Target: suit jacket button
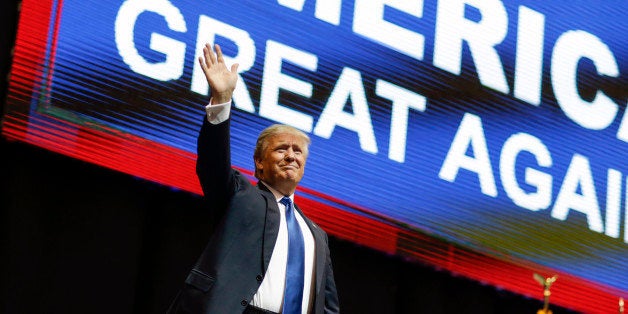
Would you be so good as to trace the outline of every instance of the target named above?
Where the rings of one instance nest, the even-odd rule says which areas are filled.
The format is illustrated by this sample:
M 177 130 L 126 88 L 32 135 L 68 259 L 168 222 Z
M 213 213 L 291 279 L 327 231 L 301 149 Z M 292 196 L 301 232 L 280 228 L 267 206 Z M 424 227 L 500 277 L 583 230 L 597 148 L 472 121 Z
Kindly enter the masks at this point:
M 261 275 L 257 275 L 256 278 L 257 281 L 260 282 L 262 281 L 263 277 Z
M 247 300 L 242 300 L 241 303 L 242 306 L 247 306 L 248 304 Z

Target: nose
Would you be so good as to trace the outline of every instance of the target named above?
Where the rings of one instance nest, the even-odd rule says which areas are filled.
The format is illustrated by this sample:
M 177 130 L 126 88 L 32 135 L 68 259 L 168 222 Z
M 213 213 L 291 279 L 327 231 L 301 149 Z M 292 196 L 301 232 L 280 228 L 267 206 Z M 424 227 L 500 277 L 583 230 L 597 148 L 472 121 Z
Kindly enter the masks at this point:
M 290 148 L 291 149 L 286 150 L 285 157 L 283 157 L 287 160 L 294 160 L 295 158 L 294 150 Z

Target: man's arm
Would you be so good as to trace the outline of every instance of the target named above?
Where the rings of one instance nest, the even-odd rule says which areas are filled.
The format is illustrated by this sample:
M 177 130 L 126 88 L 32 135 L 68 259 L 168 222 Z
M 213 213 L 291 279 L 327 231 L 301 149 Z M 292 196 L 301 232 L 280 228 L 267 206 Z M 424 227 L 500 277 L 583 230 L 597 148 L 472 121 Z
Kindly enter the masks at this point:
M 197 153 L 196 172 L 202 188 L 204 196 L 215 208 L 222 208 L 226 207 L 228 200 L 233 193 L 231 174 L 230 145 L 230 119 L 216 125 L 211 124 L 207 119 L 204 119 L 197 141 Z
M 203 190 L 204 196 L 217 208 L 225 208 L 228 201 L 233 192 L 232 187 L 230 149 L 230 132 L 229 107 L 231 103 L 231 98 L 237 82 L 237 64 L 231 65 L 231 71 L 227 68 L 219 45 L 215 45 L 216 53 L 213 52 L 210 46 L 206 44 L 203 50 L 203 56 L 199 57 L 199 62 L 204 73 L 211 90 L 211 97 L 197 142 L 197 174 Z M 220 114 L 221 110 L 227 114 Z M 211 115 L 218 113 L 218 117 Z

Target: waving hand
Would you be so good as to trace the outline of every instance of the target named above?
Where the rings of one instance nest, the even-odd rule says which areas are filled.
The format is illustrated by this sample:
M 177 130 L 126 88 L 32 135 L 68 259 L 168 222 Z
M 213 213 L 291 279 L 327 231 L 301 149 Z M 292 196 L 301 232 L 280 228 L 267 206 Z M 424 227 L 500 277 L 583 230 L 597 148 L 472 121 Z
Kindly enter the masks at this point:
M 199 57 L 199 62 L 211 89 L 212 104 L 224 103 L 230 101 L 238 79 L 237 71 L 238 65 L 237 63 L 233 64 L 229 70 L 226 66 L 220 46 L 216 43 L 215 48 L 215 54 L 210 45 L 207 43 L 203 49 L 203 56 Z

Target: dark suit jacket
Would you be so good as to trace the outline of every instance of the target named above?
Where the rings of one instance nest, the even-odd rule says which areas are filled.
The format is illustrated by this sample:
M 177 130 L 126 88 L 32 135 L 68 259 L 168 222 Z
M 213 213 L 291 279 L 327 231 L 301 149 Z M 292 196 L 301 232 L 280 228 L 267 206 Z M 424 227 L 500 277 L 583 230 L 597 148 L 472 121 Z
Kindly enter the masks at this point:
M 277 237 L 280 219 L 279 209 L 274 196 L 261 182 L 256 188 L 243 175 L 231 168 L 230 153 L 230 120 L 213 126 L 205 117 L 198 140 L 197 173 L 206 199 L 213 214 L 219 222 L 202 254 L 188 276 L 183 287 L 169 309 L 168 313 L 242 313 L 258 289 L 265 275 Z M 326 233 L 297 208 L 298 212 L 303 216 L 315 239 L 315 281 L 312 285 L 315 290 L 312 308 L 314 313 L 339 313 L 339 307 Z

